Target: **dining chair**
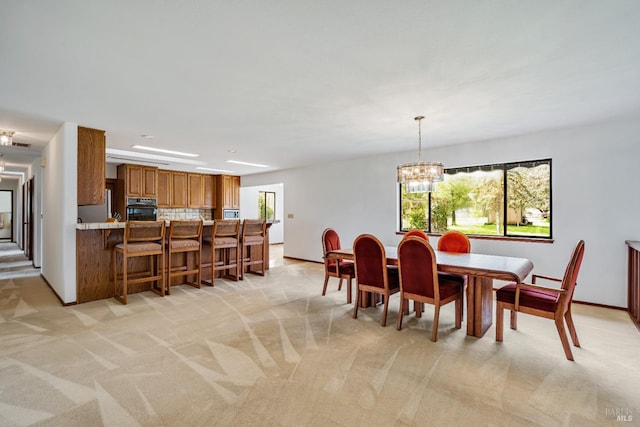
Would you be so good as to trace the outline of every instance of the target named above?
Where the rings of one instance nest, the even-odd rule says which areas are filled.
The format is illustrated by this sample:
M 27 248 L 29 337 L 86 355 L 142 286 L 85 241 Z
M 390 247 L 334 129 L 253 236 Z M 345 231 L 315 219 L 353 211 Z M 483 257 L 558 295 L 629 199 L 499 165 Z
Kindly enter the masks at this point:
M 401 307 L 398 317 L 397 329 L 401 331 L 404 309 L 409 300 L 422 304 L 426 303 L 434 305 L 435 310 L 431 338 L 433 342 L 437 341 L 440 307 L 451 302 L 455 302 L 455 327 L 460 330 L 462 319 L 463 285 L 458 281 L 440 278 L 438 274 L 435 254 L 430 244 L 423 239 L 416 236 L 402 239 L 398 247 L 398 263 Z M 419 315 L 417 309 L 415 315 Z
M 328 282 L 330 277 L 339 278 L 338 290 L 341 290 L 343 280 L 347 280 L 347 303 L 352 303 L 352 280 L 355 276 L 355 270 L 353 262 L 340 259 L 330 258 L 327 257 L 328 252 L 341 249 L 341 245 L 339 236 L 335 230 L 328 228 L 323 231 L 322 238 L 323 257 L 324 261 L 325 273 L 324 284 L 322 293 L 323 297 L 326 293 Z
M 412 236 L 416 236 L 421 238 L 427 241 L 428 242 L 430 241 L 429 237 L 423 230 L 417 229 L 414 229 L 410 230 L 404 234 L 403 238 L 407 238 Z
M 497 302 L 496 337 L 496 341 L 503 342 L 503 316 L 505 308 L 511 311 L 510 323 L 511 329 L 517 330 L 517 313 L 520 312 L 554 320 L 567 360 L 574 360 L 570 345 L 565 330 L 565 321 L 569 330 L 574 346 L 580 347 L 571 312 L 571 303 L 583 257 L 585 244 L 581 239 L 577 244 L 569 261 L 562 279 L 548 276 L 532 274 L 532 284 L 518 283 L 509 284 L 497 290 L 496 294 Z M 561 283 L 560 289 L 540 286 L 535 283 L 538 278 Z
M 390 296 L 400 291 L 399 287 L 398 268 L 394 266 L 388 266 L 386 262 L 386 255 L 384 247 L 378 238 L 370 234 L 362 234 L 355 239 L 353 246 L 355 264 L 356 286 L 356 300 L 354 308 L 353 318 L 357 318 L 358 308 L 361 302 L 363 292 L 367 292 L 378 295 L 383 297 L 384 308 L 381 320 L 381 325 L 386 326 L 387 315 Z
M 437 250 L 441 251 L 459 253 L 470 253 L 471 246 L 469 238 L 464 233 L 454 230 L 449 230 L 440 237 L 437 244 Z M 438 273 L 440 280 L 452 280 L 460 282 L 466 287 L 467 281 L 467 276 L 453 273 L 442 272 Z
M 463 233 L 455 230 L 450 230 L 446 232 L 439 238 L 437 246 L 437 250 L 441 251 L 463 253 L 469 253 L 471 247 L 469 238 Z

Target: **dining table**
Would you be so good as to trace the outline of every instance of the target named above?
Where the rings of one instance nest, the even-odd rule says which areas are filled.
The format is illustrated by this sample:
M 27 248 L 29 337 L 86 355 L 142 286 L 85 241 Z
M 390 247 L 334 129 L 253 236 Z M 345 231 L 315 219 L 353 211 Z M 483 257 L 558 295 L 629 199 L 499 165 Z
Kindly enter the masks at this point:
M 527 258 L 473 253 L 459 253 L 434 250 L 438 271 L 457 274 L 467 276 L 466 302 L 467 312 L 467 335 L 481 338 L 492 325 L 493 317 L 493 280 L 499 280 L 522 283 L 533 269 L 533 262 Z M 327 252 L 327 257 L 335 259 L 354 260 L 354 255 L 352 247 Z M 397 246 L 384 246 L 388 265 L 394 265 L 398 264 Z

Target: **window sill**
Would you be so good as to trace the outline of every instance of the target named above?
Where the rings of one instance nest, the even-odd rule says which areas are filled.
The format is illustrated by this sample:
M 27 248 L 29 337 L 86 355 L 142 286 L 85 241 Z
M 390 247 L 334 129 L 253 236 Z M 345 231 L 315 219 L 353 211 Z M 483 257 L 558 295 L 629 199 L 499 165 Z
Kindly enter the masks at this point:
M 494 236 L 472 235 L 468 234 L 467 237 L 472 240 L 490 240 L 503 241 L 520 242 L 539 243 L 543 243 L 550 244 L 554 243 L 554 239 L 544 238 L 523 237 L 509 236 Z M 431 237 L 438 237 L 442 236 L 442 233 L 426 233 Z M 400 235 L 402 236 L 407 233 L 404 231 L 397 231 L 395 235 Z

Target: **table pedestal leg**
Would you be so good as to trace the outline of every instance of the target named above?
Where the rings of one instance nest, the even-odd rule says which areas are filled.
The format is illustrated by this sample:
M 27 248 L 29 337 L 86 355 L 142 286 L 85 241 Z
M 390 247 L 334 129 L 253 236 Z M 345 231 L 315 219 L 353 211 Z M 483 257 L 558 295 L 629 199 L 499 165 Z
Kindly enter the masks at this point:
M 468 276 L 467 297 L 467 335 L 479 337 L 482 337 L 487 330 L 491 327 L 493 315 L 493 295 L 492 278 L 473 276 Z

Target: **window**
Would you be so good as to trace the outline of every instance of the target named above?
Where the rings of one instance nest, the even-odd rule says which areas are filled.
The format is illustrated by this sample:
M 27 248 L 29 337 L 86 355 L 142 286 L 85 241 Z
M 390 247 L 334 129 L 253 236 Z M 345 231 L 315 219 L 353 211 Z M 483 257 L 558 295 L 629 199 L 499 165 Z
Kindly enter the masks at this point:
M 405 192 L 404 185 L 400 184 L 400 231 L 416 228 L 433 233 L 442 233 L 448 230 L 457 230 L 470 235 L 518 237 L 551 238 L 551 159 L 447 169 L 446 168 L 444 181 L 436 184 L 433 193 L 409 194 Z
M 275 220 L 275 192 L 270 192 L 260 191 L 258 197 L 258 207 L 259 219 Z

